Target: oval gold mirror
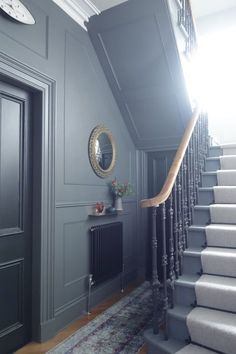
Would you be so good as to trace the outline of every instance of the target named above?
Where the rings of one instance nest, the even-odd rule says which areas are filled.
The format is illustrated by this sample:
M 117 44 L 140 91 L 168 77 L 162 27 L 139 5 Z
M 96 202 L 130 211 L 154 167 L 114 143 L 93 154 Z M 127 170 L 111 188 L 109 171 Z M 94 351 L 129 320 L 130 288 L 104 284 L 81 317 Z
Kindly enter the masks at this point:
M 89 139 L 89 157 L 91 165 L 95 173 L 100 177 L 104 178 L 112 173 L 115 166 L 116 156 L 116 149 L 114 140 L 112 134 L 109 129 L 103 126 L 96 126 L 92 132 Z

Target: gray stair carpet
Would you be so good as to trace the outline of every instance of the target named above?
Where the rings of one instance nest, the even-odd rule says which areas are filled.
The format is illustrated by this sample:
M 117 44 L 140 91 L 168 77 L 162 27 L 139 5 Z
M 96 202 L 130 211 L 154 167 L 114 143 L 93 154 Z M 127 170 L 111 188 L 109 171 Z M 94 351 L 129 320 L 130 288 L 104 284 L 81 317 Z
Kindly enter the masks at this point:
M 226 354 L 236 354 L 236 315 L 231 313 L 199 307 L 195 307 L 190 313 L 187 317 L 187 324 L 192 341 L 199 344 L 209 348 L 213 350 L 219 351 Z
M 188 354 L 213 353 L 218 352 L 228 354 L 236 354 L 236 144 L 231 144 L 220 147 L 224 155 L 219 157 L 220 161 L 220 170 L 216 171 L 218 185 L 213 187 L 214 195 L 214 204 L 209 205 L 210 215 L 210 224 L 205 226 L 206 247 L 200 252 L 201 258 L 202 275 L 196 281 L 194 287 L 196 303 L 196 307 L 187 315 L 186 322 L 188 330 L 192 343 L 177 352 L 179 354 Z
M 220 159 L 220 165 L 222 170 L 232 170 L 236 169 L 236 155 L 229 155 L 225 156 L 221 156 Z
M 228 146 L 224 145 L 226 146 L 222 146 L 223 152 L 224 157 L 226 155 L 236 155 L 236 145 L 234 144 L 229 144 Z
M 212 204 L 214 205 L 210 205 L 210 208 L 211 222 L 214 223 L 232 224 L 236 224 L 236 204 Z
M 217 173 L 217 182 L 219 186 L 236 186 L 236 170 L 218 170 Z
M 203 272 L 209 274 L 228 276 L 236 277 L 236 249 L 228 248 L 227 248 L 206 247 L 201 253 L 201 259 Z
M 233 312 L 235 312 L 236 308 L 236 279 L 234 278 L 224 277 L 212 275 L 203 274 L 195 284 L 195 291 L 196 295 L 197 303 L 200 306 Z
M 231 186 L 215 186 L 214 188 L 213 186 L 214 196 L 214 202 L 217 204 L 236 204 L 236 185 L 235 187 Z
M 205 227 L 206 238 L 207 246 L 220 247 L 236 248 L 236 225 L 220 224 L 211 224 Z

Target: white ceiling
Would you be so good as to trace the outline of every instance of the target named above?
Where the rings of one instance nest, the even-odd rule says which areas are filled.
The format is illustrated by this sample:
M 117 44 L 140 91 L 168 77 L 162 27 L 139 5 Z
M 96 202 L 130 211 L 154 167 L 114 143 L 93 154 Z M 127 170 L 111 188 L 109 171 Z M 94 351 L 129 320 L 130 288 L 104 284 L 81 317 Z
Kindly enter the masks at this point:
M 191 0 L 192 7 L 194 16 L 196 18 L 198 18 L 213 14 L 214 13 L 220 12 L 231 8 L 236 7 L 236 0 Z
M 84 21 L 88 21 L 89 17 L 93 15 L 98 14 L 103 11 L 107 9 L 129 0 L 51 0 L 55 3 L 60 7 L 80 25 L 85 29 Z M 235 7 L 236 7 L 236 0 L 191 0 L 193 12 L 195 18 L 199 18 L 229 9 Z

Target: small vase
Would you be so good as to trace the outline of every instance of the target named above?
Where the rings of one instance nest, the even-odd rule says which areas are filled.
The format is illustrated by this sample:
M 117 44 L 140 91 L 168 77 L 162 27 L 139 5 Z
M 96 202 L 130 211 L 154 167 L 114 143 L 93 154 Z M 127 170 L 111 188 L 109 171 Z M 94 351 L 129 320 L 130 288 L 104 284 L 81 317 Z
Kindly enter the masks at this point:
M 123 211 L 122 200 L 122 198 L 121 197 L 117 197 L 115 200 L 115 209 L 118 211 Z

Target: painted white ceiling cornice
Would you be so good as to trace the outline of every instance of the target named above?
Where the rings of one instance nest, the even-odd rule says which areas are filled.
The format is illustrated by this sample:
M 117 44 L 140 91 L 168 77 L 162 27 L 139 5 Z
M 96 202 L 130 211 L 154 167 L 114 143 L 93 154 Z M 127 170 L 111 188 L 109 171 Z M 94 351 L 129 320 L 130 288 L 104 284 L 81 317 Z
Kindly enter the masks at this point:
M 89 17 L 97 14 L 97 16 L 101 12 L 107 9 L 116 6 L 128 0 L 51 0 L 55 3 L 72 18 L 81 26 L 86 30 L 87 30 L 84 24 L 85 21 L 88 21 Z
M 88 21 L 89 17 L 100 13 L 100 11 L 91 0 L 51 0 L 55 3 L 72 18 L 84 29 L 87 30 L 84 24 L 85 21 Z

